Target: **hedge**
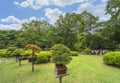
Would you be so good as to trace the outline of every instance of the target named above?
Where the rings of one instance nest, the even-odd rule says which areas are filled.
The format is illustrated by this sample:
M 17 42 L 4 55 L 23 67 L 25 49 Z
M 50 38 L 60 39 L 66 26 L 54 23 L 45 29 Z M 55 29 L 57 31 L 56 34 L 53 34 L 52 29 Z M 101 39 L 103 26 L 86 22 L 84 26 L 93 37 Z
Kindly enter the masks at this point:
M 25 57 L 29 57 L 32 53 L 32 50 L 21 50 L 20 55 Z
M 36 63 L 36 64 L 49 62 L 50 59 L 52 55 L 52 53 L 48 51 L 41 51 L 43 52 L 36 53 L 37 59 L 35 63 Z
M 4 57 L 5 55 L 6 49 L 1 49 L 0 52 L 0 57 Z
M 111 52 L 104 54 L 103 59 L 103 60 L 106 64 L 118 66 L 120 67 L 120 51 L 115 51 L 117 52 Z

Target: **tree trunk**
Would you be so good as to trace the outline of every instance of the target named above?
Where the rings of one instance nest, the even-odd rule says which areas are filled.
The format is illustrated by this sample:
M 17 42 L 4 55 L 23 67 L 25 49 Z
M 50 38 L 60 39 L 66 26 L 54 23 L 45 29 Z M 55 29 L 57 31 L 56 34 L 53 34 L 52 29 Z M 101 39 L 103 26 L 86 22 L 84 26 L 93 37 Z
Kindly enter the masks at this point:
M 21 60 L 19 60 L 19 66 L 21 66 Z
M 32 73 L 34 70 L 34 62 L 32 62 Z
M 34 61 L 32 61 L 32 73 L 34 70 Z M 34 49 L 32 49 L 32 60 L 34 55 L 35 57 L 34 53 Z
M 18 60 L 17 59 L 17 55 L 16 58 L 16 63 Z

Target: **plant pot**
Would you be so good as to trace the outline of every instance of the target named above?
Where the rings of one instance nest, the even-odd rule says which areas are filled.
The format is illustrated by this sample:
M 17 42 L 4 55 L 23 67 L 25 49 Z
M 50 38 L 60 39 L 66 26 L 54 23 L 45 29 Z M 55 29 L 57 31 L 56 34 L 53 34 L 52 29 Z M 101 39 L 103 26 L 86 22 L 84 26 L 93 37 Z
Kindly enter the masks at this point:
M 28 62 L 35 62 L 37 58 L 38 57 L 28 57 Z
M 62 74 L 66 74 L 67 71 L 67 67 L 65 65 L 63 66 L 59 66 L 64 64 L 56 64 L 55 64 L 55 71 L 57 74 L 58 75 Z

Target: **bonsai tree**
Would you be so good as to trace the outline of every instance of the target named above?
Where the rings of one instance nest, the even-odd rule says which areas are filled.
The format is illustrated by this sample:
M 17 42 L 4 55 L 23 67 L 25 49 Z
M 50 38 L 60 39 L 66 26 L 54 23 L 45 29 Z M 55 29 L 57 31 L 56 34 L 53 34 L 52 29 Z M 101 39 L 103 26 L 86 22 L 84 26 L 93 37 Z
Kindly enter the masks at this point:
M 56 68 L 58 69 L 62 68 L 66 68 L 66 64 L 71 63 L 69 62 L 73 59 L 69 56 L 71 55 L 70 49 L 62 44 L 58 44 L 54 45 L 51 49 L 52 54 L 53 54 L 51 58 L 51 62 L 55 63 Z M 62 73 L 62 72 L 60 73 L 58 71 L 57 74 L 63 74 Z M 63 72 L 64 74 L 65 73 L 67 72 Z
M 31 44 L 27 44 L 25 47 L 25 48 L 32 49 L 32 53 L 30 57 L 29 57 L 31 61 L 29 62 L 32 62 L 32 73 L 34 70 L 34 61 L 36 60 L 35 51 L 40 51 L 41 50 L 40 47 L 36 46 L 38 45 Z

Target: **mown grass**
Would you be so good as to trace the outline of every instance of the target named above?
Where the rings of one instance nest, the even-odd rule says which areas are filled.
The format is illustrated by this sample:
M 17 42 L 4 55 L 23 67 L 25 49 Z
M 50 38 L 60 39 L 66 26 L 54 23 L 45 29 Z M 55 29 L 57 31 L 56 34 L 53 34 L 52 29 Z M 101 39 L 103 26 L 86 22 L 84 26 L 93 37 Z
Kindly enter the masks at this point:
M 102 57 L 100 56 L 92 56 L 80 55 L 78 56 L 73 58 L 72 62 L 68 65 L 69 73 L 70 75 L 63 77 L 63 83 L 120 83 L 120 68 L 109 66 L 105 65 L 102 60 Z M 53 63 L 49 63 L 45 64 L 35 65 L 35 71 L 33 72 L 31 72 L 31 63 L 27 63 L 29 62 L 27 60 L 22 62 L 22 65 L 20 66 L 14 61 L 16 60 L 8 60 L 7 62 L 0 64 L 0 83 L 59 83 L 58 79 L 54 77 L 54 65 Z

